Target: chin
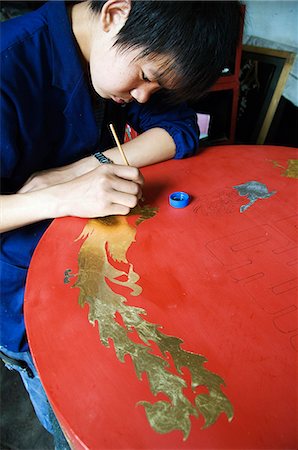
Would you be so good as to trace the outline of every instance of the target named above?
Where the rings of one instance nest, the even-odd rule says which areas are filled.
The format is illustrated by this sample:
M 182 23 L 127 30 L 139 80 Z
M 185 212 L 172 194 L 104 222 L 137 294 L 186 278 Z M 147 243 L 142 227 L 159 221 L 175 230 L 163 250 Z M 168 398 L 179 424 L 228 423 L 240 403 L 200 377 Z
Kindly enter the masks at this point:
M 96 93 L 102 98 L 106 99 L 110 99 L 111 97 L 106 94 L 103 93 L 99 91 L 99 92 Z
M 104 92 L 99 89 L 98 89 L 94 87 L 95 92 L 102 98 L 106 99 L 110 99 L 111 97 Z

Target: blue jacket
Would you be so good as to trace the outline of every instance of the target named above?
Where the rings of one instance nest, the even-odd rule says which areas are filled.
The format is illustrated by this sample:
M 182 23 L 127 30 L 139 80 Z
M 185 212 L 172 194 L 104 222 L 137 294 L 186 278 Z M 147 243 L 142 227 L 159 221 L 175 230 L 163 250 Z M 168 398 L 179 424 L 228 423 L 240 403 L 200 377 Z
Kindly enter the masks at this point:
M 156 95 L 147 103 L 143 105 L 132 103 L 123 108 L 109 100 L 101 136 L 97 127 L 89 88 L 72 33 L 65 5 L 63 1 L 54 1 L 46 4 L 38 10 L 18 18 L 1 23 L 1 194 L 15 193 L 34 172 L 69 164 L 99 149 L 103 150 L 114 146 L 106 123 L 111 120 L 122 135 L 125 123 L 129 123 L 136 131 L 141 132 L 157 126 L 166 129 L 176 142 L 176 158 L 181 158 L 193 154 L 198 146 L 199 132 L 197 127 L 195 113 L 184 105 L 170 108 L 160 108 L 160 96 Z M 1 335 L 0 344 L 12 351 L 24 351 L 28 349 L 23 318 L 24 289 L 28 267 L 35 247 L 50 222 L 45 221 L 2 234 L 1 247 L 1 310 L 0 325 Z

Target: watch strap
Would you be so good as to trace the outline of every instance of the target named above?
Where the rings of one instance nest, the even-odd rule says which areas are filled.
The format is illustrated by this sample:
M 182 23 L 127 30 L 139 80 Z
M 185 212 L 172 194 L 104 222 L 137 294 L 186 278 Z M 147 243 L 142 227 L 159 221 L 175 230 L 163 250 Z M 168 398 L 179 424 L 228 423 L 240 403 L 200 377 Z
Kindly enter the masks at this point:
M 99 152 L 96 152 L 92 155 L 102 164 L 113 164 L 113 161 L 107 157 L 101 152 L 97 151 Z

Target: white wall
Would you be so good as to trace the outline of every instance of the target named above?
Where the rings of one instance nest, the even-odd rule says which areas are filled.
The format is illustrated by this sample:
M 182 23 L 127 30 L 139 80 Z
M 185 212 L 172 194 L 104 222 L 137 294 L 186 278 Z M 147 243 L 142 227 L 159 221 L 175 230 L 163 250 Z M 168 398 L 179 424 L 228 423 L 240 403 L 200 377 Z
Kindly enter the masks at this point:
M 254 36 L 271 41 L 268 45 L 258 44 L 261 46 L 281 49 L 298 53 L 298 0 L 244 0 L 246 7 L 246 13 L 243 43 L 247 42 L 249 36 Z M 298 106 L 298 57 L 297 57 L 288 79 L 283 95 Z
M 251 0 L 246 0 L 246 20 L 244 33 L 250 35 L 258 36 L 270 40 L 292 46 L 298 47 L 298 1 L 277 0 L 275 1 L 269 0 L 265 1 Z

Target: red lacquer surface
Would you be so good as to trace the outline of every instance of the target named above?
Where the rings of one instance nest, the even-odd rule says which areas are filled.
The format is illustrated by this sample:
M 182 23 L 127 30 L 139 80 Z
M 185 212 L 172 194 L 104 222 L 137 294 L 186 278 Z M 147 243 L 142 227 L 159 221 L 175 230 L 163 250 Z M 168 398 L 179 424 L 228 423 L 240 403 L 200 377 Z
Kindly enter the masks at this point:
M 25 303 L 25 316 L 31 350 L 46 391 L 73 448 L 132 450 L 199 449 L 297 449 L 297 228 L 297 179 L 285 176 L 288 160 L 297 158 L 296 149 L 264 146 L 224 146 L 209 148 L 196 157 L 181 161 L 171 161 L 142 169 L 146 181 L 145 194 L 146 203 L 159 208 L 157 215 L 138 226 L 136 240 L 128 250 L 128 259 L 140 277 L 138 284 L 143 288 L 142 294 L 134 299 L 134 303 L 147 311 L 146 320 L 162 326 L 163 333 L 182 338 L 182 348 L 206 356 L 205 367 L 225 380 L 224 392 L 234 407 L 234 418 L 230 423 L 223 413 L 214 425 L 203 430 L 204 418 L 191 417 L 192 427 L 189 437 L 184 442 L 181 430 L 160 435 L 150 427 L 143 407 L 136 404 L 141 400 L 156 401 L 148 386 L 146 377 L 139 381 L 129 357 L 122 363 L 116 358 L 112 341 L 109 349 L 101 344 L 97 327 L 88 322 L 88 306 L 81 308 L 78 304 L 79 289 L 63 283 L 64 271 L 70 267 L 75 274 L 78 268 L 78 253 L 83 241 L 75 241 L 85 227 L 86 219 L 66 218 L 53 221 L 36 249 L 28 275 Z M 255 180 L 266 185 L 269 192 L 276 191 L 270 198 L 259 199 L 242 214 L 239 208 L 250 201 L 245 197 L 241 197 L 234 186 Z M 168 194 L 179 190 L 186 191 L 193 197 L 189 206 L 180 210 L 168 206 Z

